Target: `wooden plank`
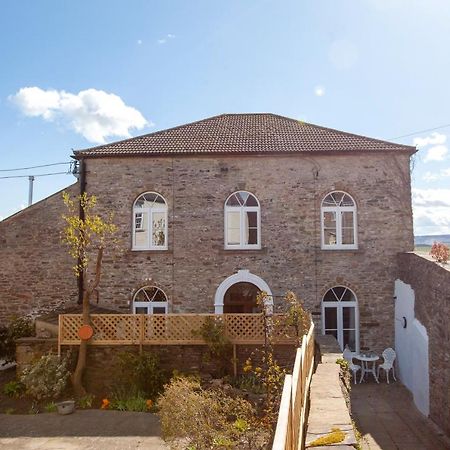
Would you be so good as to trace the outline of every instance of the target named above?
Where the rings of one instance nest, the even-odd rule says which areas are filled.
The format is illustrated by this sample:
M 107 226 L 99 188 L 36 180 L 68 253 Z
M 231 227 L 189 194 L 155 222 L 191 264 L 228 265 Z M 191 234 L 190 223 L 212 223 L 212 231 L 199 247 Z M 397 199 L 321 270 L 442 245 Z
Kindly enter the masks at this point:
M 279 412 L 275 434 L 273 443 L 272 450 L 291 450 L 289 444 L 292 440 L 290 434 L 291 429 L 290 425 L 291 407 L 292 375 L 286 375 L 284 382 Z

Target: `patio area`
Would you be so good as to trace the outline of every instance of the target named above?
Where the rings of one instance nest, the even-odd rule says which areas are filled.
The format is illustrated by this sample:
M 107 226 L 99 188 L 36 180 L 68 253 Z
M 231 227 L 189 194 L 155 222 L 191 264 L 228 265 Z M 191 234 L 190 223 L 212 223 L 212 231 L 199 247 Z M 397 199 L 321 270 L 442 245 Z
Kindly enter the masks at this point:
M 450 449 L 450 441 L 440 433 L 436 426 L 419 412 L 415 406 L 410 392 L 398 381 L 386 384 L 383 378 L 378 385 L 372 380 L 358 384 L 352 384 L 351 393 L 351 405 L 352 415 L 358 429 L 363 436 L 362 449 L 402 450 L 441 450 Z

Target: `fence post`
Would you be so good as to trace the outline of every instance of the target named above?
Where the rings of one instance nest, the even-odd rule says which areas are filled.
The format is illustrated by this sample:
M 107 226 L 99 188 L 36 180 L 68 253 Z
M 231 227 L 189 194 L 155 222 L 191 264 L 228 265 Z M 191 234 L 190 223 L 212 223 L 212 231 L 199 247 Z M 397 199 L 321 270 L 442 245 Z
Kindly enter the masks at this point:
M 58 315 L 58 357 L 61 357 L 61 349 L 62 331 L 62 314 Z
M 139 317 L 139 322 L 140 326 L 139 333 L 139 352 L 141 356 L 143 352 L 143 344 L 145 332 L 145 323 L 144 321 L 146 316 L 144 314 L 140 314 Z

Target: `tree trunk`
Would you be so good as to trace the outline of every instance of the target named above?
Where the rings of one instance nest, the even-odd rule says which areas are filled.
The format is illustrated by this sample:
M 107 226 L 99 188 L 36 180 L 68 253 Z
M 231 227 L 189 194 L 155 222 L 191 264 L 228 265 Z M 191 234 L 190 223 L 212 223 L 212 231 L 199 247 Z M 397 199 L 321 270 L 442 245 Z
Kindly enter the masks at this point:
M 91 325 L 90 314 L 90 298 L 95 289 L 98 287 L 100 281 L 103 252 L 103 247 L 99 247 L 98 249 L 95 273 L 95 279 L 89 285 L 84 292 L 83 299 L 82 319 L 83 325 Z M 76 396 L 79 398 L 87 394 L 82 382 L 82 378 L 86 364 L 87 351 L 88 341 L 84 340 L 81 340 L 76 367 L 71 379 L 74 391 Z

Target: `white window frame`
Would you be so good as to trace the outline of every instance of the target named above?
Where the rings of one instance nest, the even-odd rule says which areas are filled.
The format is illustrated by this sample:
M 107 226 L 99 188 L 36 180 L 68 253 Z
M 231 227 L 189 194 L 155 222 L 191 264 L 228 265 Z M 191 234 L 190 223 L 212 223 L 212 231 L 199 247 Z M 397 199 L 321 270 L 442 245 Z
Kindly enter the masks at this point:
M 136 314 L 136 308 L 147 308 L 147 314 L 154 314 L 154 308 L 160 307 L 165 309 L 165 314 L 169 313 L 168 312 L 168 298 L 165 292 L 160 288 L 156 286 L 143 286 L 137 290 L 133 296 L 132 305 L 132 310 L 133 314 Z M 167 300 L 163 302 L 159 301 L 153 301 L 152 299 L 148 298 L 147 294 L 145 294 L 149 301 L 134 301 L 137 295 L 142 289 L 145 293 L 145 289 L 149 289 L 150 288 L 155 288 L 162 292 Z
M 227 197 L 224 207 L 224 248 L 229 250 L 236 249 L 261 249 L 261 222 L 260 203 L 256 195 L 248 191 L 235 191 Z M 248 212 L 257 212 L 257 244 L 245 244 L 245 214 Z M 240 244 L 228 244 L 228 212 L 239 212 L 240 216 L 239 222 L 240 240 Z M 240 192 L 244 192 L 250 195 L 256 199 L 258 206 L 227 206 L 229 199 L 234 195 Z
M 151 250 L 168 250 L 168 207 L 166 199 L 162 195 L 157 192 L 149 191 L 140 194 L 133 203 L 132 232 L 132 250 L 136 251 Z M 164 213 L 165 228 L 164 226 L 165 241 L 164 245 L 152 245 L 153 231 L 153 213 Z M 155 206 L 144 208 L 140 207 L 136 207 L 136 203 L 142 196 L 147 194 L 154 194 L 159 196 L 164 200 L 165 204 L 163 207 Z M 136 245 L 136 231 L 140 233 L 145 232 L 147 233 L 148 245 L 144 246 L 140 246 Z M 148 218 L 148 229 L 143 232 L 143 223 L 144 213 L 146 213 Z M 141 213 L 141 226 L 136 229 L 136 215 Z
M 357 237 L 358 233 L 357 226 L 357 210 L 354 198 L 346 192 L 342 191 L 332 191 L 327 193 L 322 200 L 321 207 L 321 248 L 324 250 L 333 250 L 340 249 L 345 250 L 358 249 L 358 242 Z M 342 214 L 345 212 L 353 212 L 353 226 L 354 244 L 342 244 Z M 325 241 L 325 231 L 324 216 L 326 212 L 334 212 L 336 217 L 336 244 L 327 244 Z M 323 206 L 323 202 L 329 195 L 334 193 L 341 193 L 350 197 L 353 202 L 353 206 Z
M 337 316 L 337 340 L 342 351 L 344 350 L 343 346 L 344 340 L 343 315 L 343 308 L 347 307 L 351 307 L 355 309 L 355 354 L 359 354 L 360 350 L 360 340 L 359 317 L 359 310 L 357 298 L 354 292 L 346 286 L 338 285 L 339 286 L 334 286 L 327 291 L 322 299 L 322 334 L 326 335 L 325 320 L 325 308 L 336 308 Z M 324 298 L 328 291 L 340 287 L 345 288 L 353 294 L 354 301 L 344 301 L 336 299 L 336 301 L 324 301 Z M 351 330 L 349 327 L 344 330 Z

